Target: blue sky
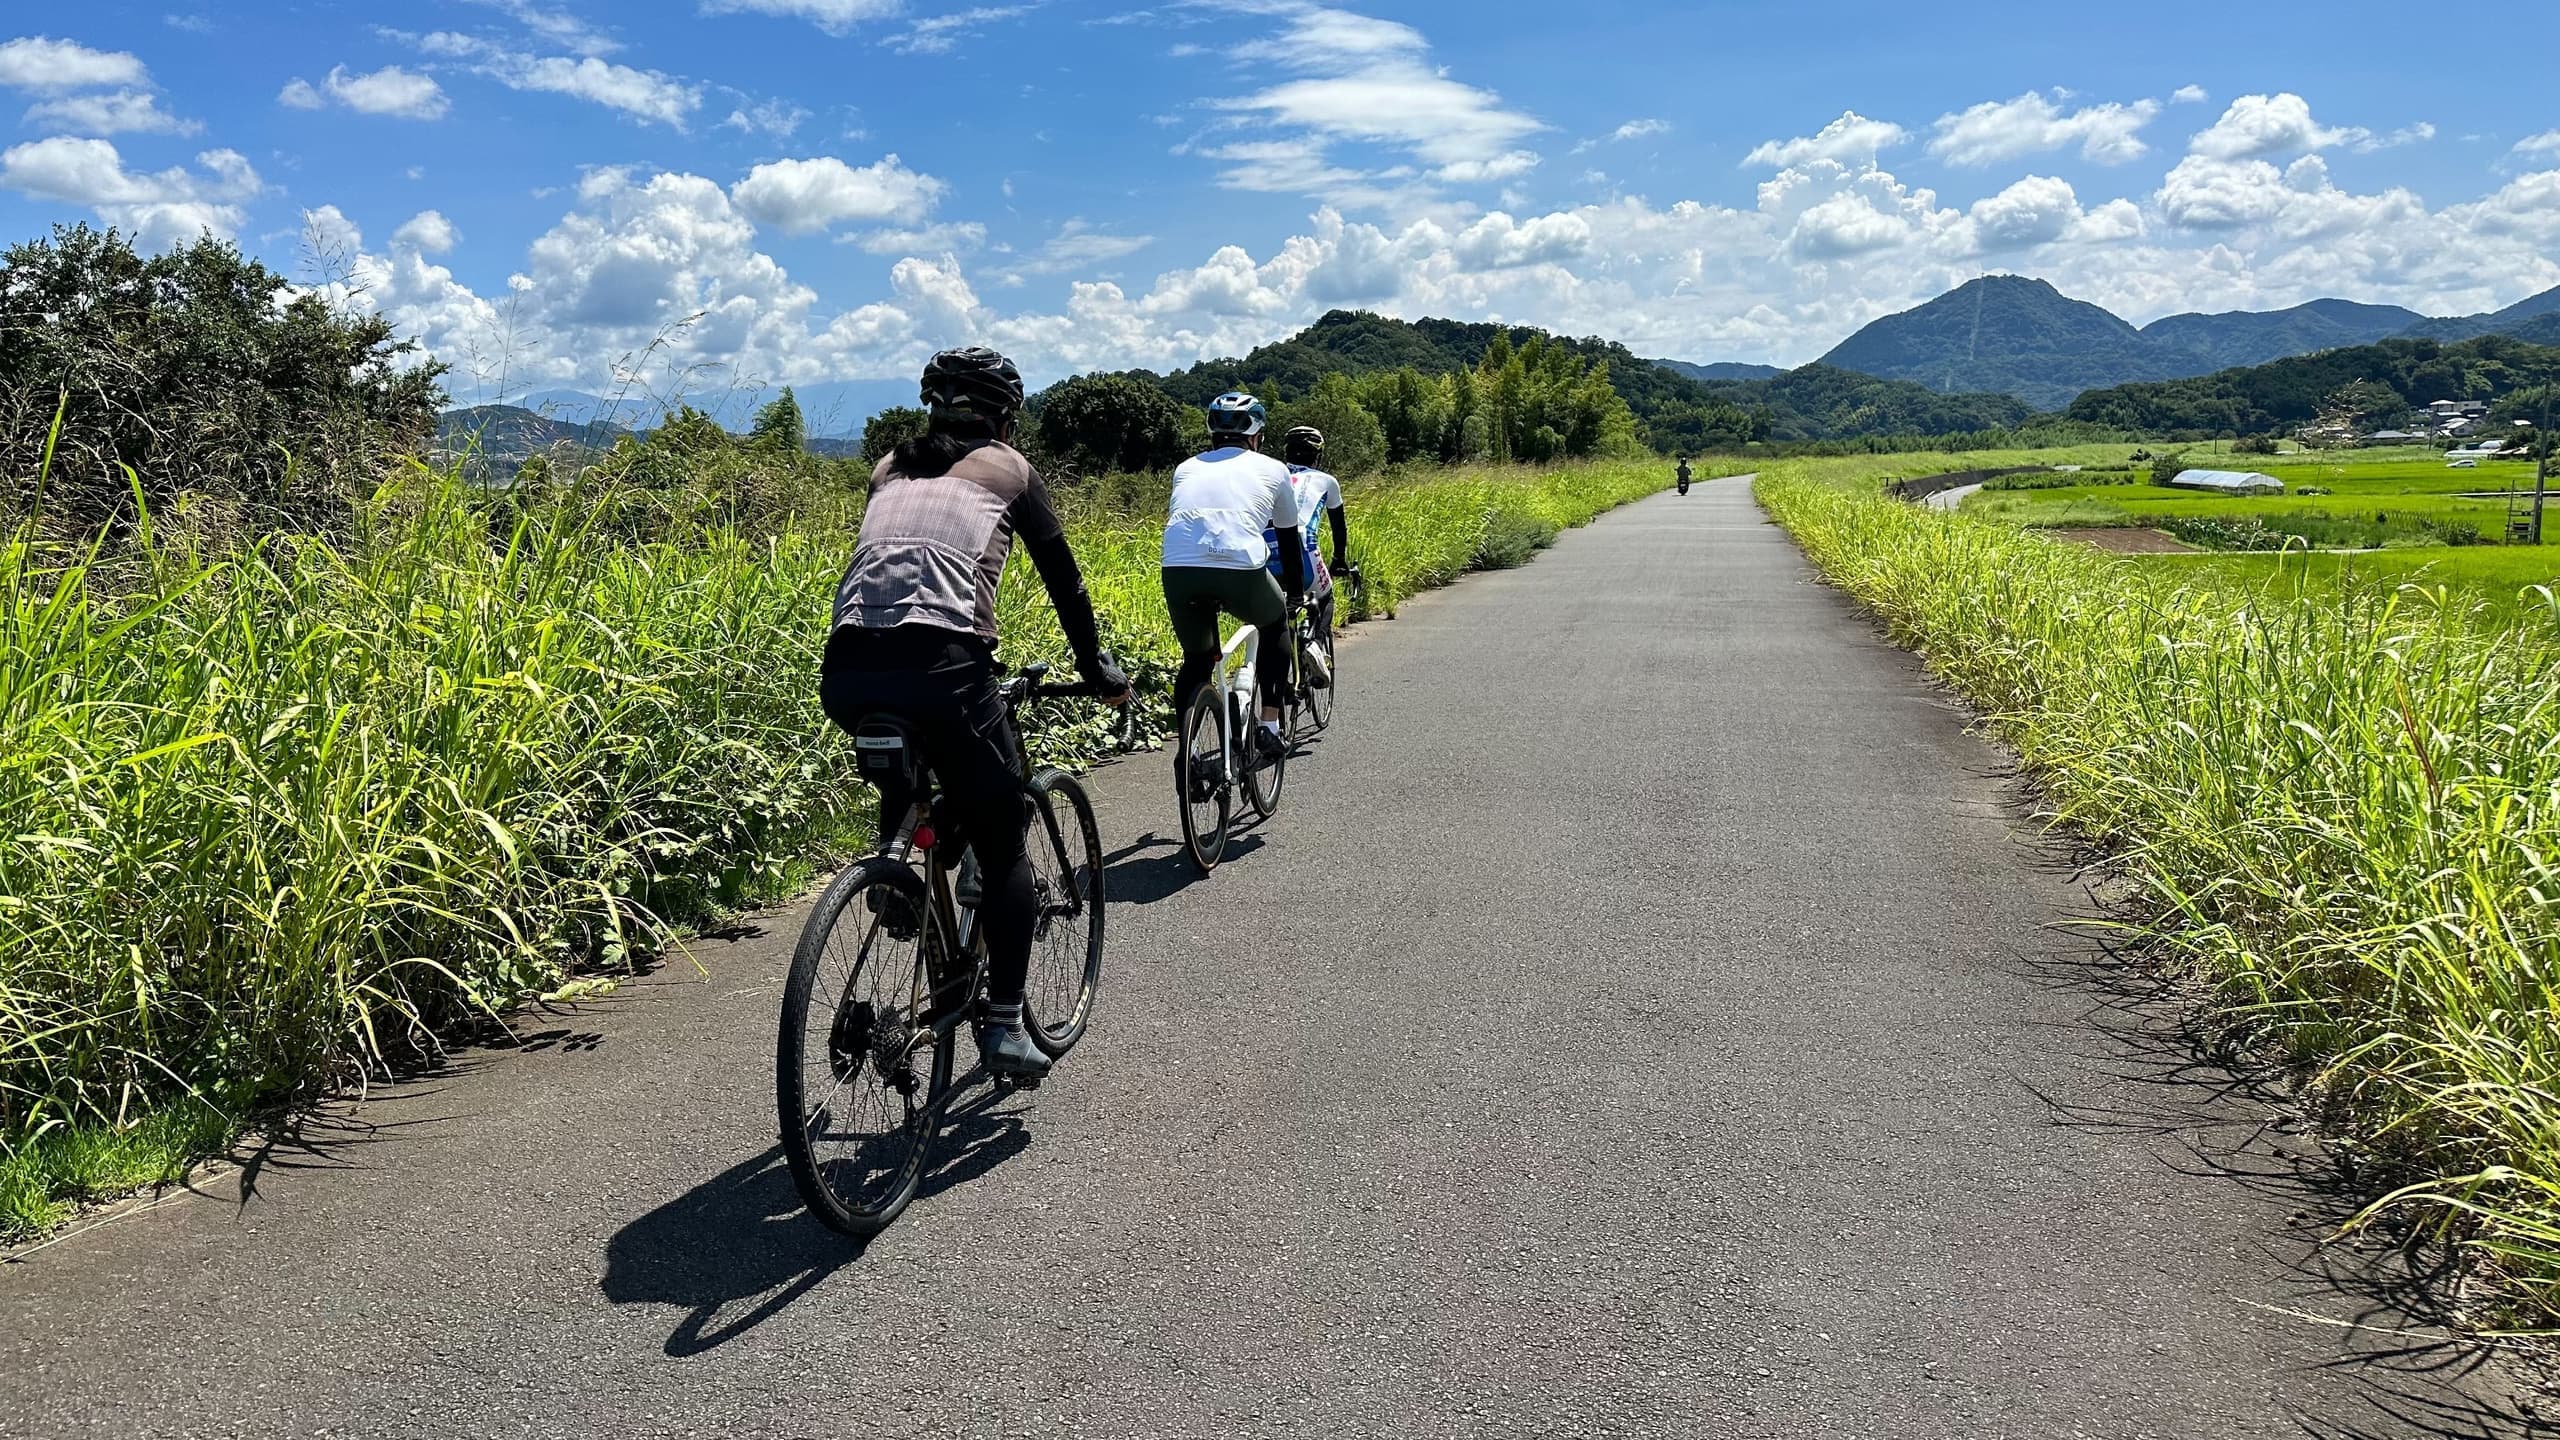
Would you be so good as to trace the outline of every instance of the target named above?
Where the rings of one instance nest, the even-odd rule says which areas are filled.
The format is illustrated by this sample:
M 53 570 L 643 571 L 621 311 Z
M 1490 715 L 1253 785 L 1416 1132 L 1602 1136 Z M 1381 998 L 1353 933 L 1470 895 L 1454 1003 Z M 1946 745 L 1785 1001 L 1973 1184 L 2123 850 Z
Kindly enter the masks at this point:
M 548 388 L 744 393 L 787 382 L 856 410 L 896 396 L 924 352 L 963 339 L 1004 345 L 1038 380 L 1099 366 L 1169 367 L 1283 336 L 1334 305 L 1543 324 L 1681 358 L 1805 362 L 1868 320 L 1989 270 L 2036 274 L 2139 321 L 2181 309 L 2268 308 L 2331 293 L 2448 313 L 2496 307 L 2560 282 L 2560 95 L 2512 80 L 2485 57 L 2560 49 L 2560 6 L 2430 36 L 2405 6 L 2161 2 L 2138 7 L 1524 3 L 943 3 L 939 0 L 481 0 L 258 4 L 161 2 L 49 8 L 0 29 L 0 227 L 13 240 L 74 219 L 121 223 L 156 244 L 209 227 L 350 304 L 382 307 L 452 364 L 458 401 Z

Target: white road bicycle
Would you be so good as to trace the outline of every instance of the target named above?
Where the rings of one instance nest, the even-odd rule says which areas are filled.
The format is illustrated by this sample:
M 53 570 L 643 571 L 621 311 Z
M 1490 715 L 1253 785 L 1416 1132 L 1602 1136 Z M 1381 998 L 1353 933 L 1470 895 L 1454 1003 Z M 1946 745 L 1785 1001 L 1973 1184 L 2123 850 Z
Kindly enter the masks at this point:
M 1241 785 L 1256 816 L 1265 820 L 1277 811 L 1285 782 L 1288 752 L 1264 758 L 1252 742 L 1260 711 L 1256 680 L 1260 632 L 1251 625 L 1239 625 L 1223 646 L 1218 664 L 1180 717 L 1172 764 L 1186 847 L 1203 874 L 1215 868 L 1226 850 L 1234 820 L 1234 794 Z M 1303 688 L 1293 676 L 1281 734 L 1292 738 L 1298 733 L 1297 696 Z M 1295 635 L 1297 616 L 1291 615 L 1286 630 Z

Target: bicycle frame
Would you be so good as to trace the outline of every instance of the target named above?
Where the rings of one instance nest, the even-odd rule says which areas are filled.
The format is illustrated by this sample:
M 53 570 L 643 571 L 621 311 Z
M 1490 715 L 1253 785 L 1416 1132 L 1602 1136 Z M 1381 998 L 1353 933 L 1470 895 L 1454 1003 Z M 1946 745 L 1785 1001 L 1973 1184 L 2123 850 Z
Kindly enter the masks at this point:
M 1239 624 L 1237 632 L 1226 641 L 1211 682 L 1225 702 L 1224 708 L 1232 724 L 1220 760 L 1225 781 L 1231 785 L 1239 779 L 1235 760 L 1250 737 L 1232 722 L 1240 715 L 1245 726 L 1255 723 L 1260 717 L 1260 699 L 1257 682 L 1259 630 L 1250 624 Z

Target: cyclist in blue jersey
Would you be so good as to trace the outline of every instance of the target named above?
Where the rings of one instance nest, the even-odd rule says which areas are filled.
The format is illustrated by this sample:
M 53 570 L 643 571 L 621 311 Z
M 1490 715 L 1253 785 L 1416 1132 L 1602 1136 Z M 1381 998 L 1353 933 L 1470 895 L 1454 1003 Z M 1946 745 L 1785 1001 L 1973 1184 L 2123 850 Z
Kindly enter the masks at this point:
M 1295 492 L 1305 555 L 1303 573 L 1309 577 L 1307 593 L 1316 613 L 1316 632 L 1320 637 L 1332 635 L 1334 573 L 1348 570 L 1346 514 L 1340 480 L 1318 466 L 1323 457 L 1326 437 L 1315 427 L 1302 425 L 1291 428 L 1283 437 L 1283 454 Z M 1330 658 L 1317 646 L 1311 646 L 1310 682 L 1320 687 L 1329 683 Z M 1317 516 L 1325 516 L 1331 532 L 1331 560 L 1329 569 L 1320 553 Z M 1269 568 L 1276 578 L 1281 574 L 1276 532 L 1267 532 L 1266 540 L 1274 546 Z

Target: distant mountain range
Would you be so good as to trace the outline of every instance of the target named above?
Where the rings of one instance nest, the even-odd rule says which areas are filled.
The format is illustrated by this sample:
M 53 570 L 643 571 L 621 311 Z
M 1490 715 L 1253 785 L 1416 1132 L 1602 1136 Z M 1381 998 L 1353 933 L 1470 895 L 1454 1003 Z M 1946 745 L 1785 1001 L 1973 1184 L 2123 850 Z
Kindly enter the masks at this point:
M 1870 323 L 1823 357 L 1823 363 L 1885 378 L 1911 381 L 1943 393 L 1995 392 L 2015 396 L 2045 411 L 2065 408 L 2080 392 L 2137 382 L 2173 380 L 2397 337 L 2454 341 L 2496 334 L 2546 343 L 2560 338 L 2560 287 L 2487 315 L 2434 319 L 2400 307 L 2324 299 L 2279 311 L 2172 314 L 2139 329 L 2099 306 L 2067 297 L 2042 280 L 2009 275 L 1979 278 L 1921 306 Z
M 1709 382 L 1771 379 L 1788 372 L 1779 367 L 1761 364 L 1738 362 L 1697 363 L 1665 359 L 1651 362 L 1694 380 Z
M 465 461 L 477 473 L 502 479 L 513 475 L 532 456 L 565 451 L 605 451 L 625 437 L 647 437 L 669 412 L 655 404 L 611 403 L 577 391 L 542 391 L 522 397 L 522 403 L 477 405 L 446 410 L 438 418 L 433 458 L 444 462 Z M 857 436 L 809 438 L 808 450 L 831 459 L 860 455 L 861 439 Z

